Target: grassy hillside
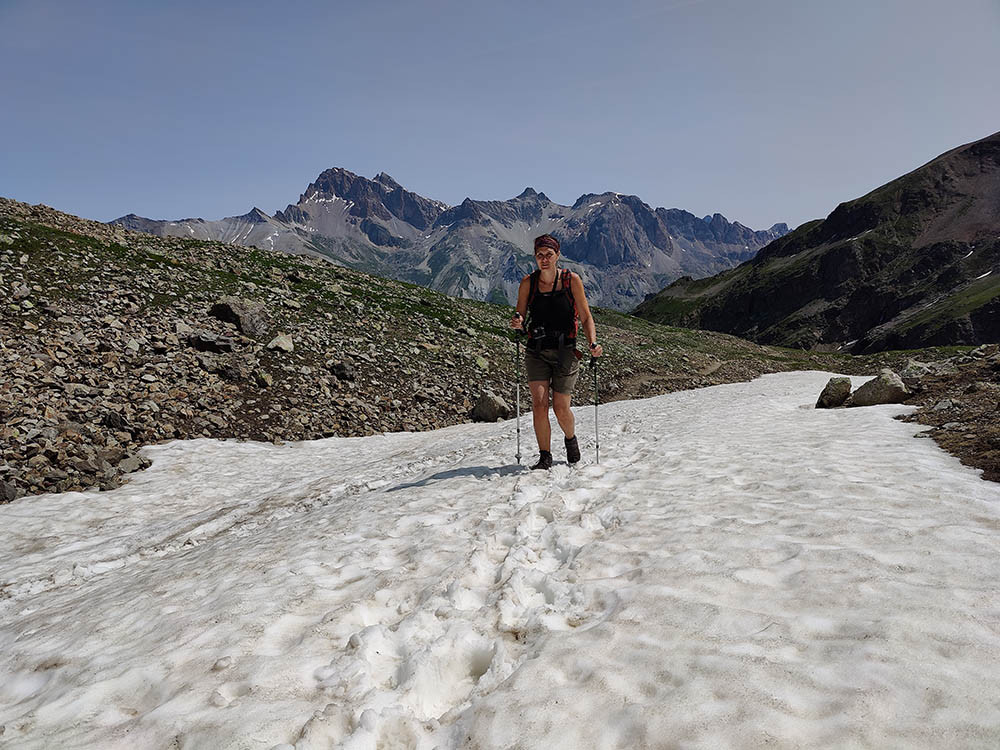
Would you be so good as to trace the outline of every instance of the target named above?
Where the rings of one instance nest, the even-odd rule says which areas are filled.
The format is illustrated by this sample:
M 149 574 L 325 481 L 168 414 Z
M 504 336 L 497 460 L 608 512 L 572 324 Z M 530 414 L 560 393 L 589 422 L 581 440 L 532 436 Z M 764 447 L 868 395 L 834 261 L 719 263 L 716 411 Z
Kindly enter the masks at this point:
M 840 205 L 826 220 L 810 222 L 764 248 L 754 259 L 728 272 L 703 280 L 681 279 L 640 305 L 634 313 L 657 322 L 728 332 L 760 342 L 808 348 L 845 348 L 858 352 L 947 344 L 979 344 L 1000 339 L 1000 142 L 999 134 L 949 152 L 920 168 L 857 199 Z

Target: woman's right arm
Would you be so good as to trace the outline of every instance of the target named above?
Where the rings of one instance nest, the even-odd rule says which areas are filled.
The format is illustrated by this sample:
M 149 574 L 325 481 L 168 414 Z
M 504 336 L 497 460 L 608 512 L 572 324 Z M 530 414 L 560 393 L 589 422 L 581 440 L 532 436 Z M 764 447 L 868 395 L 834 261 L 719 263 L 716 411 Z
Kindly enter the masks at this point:
M 528 298 L 530 290 L 530 276 L 525 276 L 520 283 L 518 293 L 518 297 L 515 312 L 510 322 L 510 327 L 514 329 L 522 329 L 523 324 L 527 311 Z

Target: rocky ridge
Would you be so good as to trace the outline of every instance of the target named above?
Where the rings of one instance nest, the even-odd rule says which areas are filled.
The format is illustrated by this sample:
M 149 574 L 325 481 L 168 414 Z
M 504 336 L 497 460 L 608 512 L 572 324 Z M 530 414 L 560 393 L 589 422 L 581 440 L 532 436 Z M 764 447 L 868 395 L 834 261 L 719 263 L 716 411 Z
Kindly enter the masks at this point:
M 789 232 L 785 224 L 776 224 L 767 230 L 754 231 L 717 213 L 703 219 L 680 209 L 652 208 L 637 197 L 610 192 L 583 195 L 571 206 L 560 205 L 530 187 L 507 201 L 465 200 L 453 208 L 408 191 L 383 172 L 371 180 L 337 167 L 323 171 L 295 203 L 269 217 L 257 208 L 245 215 L 208 222 L 202 219 L 156 221 L 129 214 L 111 223 L 158 235 L 198 238 L 323 257 L 348 267 L 422 285 L 456 296 L 482 300 L 513 302 L 520 278 L 532 269 L 532 238 L 543 233 L 554 234 L 563 244 L 563 261 L 586 280 L 594 304 L 625 310 L 634 306 L 648 293 L 685 274 L 700 277 L 723 271 L 753 256 L 763 246 Z
M 115 487 L 130 472 L 144 466 L 140 447 L 166 440 L 204 438 L 279 442 L 405 430 L 425 430 L 466 421 L 485 392 L 496 393 L 512 405 L 515 349 L 506 326 L 511 308 L 449 297 L 411 284 L 374 277 L 310 257 L 184 238 L 160 238 L 0 198 L 0 475 L 0 500 L 8 501 L 25 494 Z M 730 336 L 664 327 L 608 310 L 594 310 L 606 355 L 600 366 L 601 400 L 650 396 L 681 389 L 749 379 L 767 371 L 821 369 L 860 374 L 895 361 L 890 357 L 864 359 L 762 347 Z M 577 402 L 592 399 L 588 378 L 578 387 Z
M 809 222 L 763 248 L 752 260 L 710 278 L 682 278 L 641 304 L 635 313 L 658 322 L 727 332 L 763 343 L 830 350 L 839 348 L 856 353 L 936 345 L 976 345 L 1000 340 L 1000 132 L 948 152 L 860 198 L 839 205 L 825 220 Z

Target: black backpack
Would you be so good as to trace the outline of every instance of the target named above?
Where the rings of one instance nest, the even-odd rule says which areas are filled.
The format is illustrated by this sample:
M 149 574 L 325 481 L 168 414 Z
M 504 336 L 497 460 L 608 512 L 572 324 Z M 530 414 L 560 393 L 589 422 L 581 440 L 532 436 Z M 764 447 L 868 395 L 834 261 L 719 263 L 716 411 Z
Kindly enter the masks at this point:
M 572 292 L 571 283 L 571 272 L 567 269 L 562 269 L 553 292 L 560 291 L 567 296 L 570 301 L 573 312 L 573 325 L 571 329 L 564 331 L 545 331 L 546 338 L 558 339 L 560 347 L 566 342 L 571 341 L 574 347 L 579 328 L 579 315 Z M 527 312 L 530 319 L 531 304 L 538 292 L 541 270 L 536 270 L 530 275 L 529 290 L 529 295 L 527 303 Z M 525 326 L 529 336 L 529 346 L 532 346 L 532 326 L 529 319 Z M 537 339 L 534 343 L 536 349 L 540 343 Z

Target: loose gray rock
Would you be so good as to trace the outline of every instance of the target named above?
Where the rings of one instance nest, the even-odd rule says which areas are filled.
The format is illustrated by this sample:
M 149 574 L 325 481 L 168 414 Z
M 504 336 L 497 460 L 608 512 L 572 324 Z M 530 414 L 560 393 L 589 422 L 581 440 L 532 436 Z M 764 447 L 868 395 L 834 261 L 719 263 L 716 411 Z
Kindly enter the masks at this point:
M 116 430 L 123 431 L 130 431 L 132 428 L 130 424 L 126 418 L 117 412 L 108 412 L 104 418 L 104 424 Z
M 291 334 L 280 334 L 267 344 L 267 349 L 272 350 L 279 349 L 290 353 L 294 351 L 294 343 Z
M 504 400 L 491 391 L 486 390 L 480 395 L 472 411 L 472 419 L 476 421 L 490 422 L 494 422 L 500 419 L 505 419 L 510 416 L 511 410 Z
M 944 411 L 953 408 L 954 404 L 951 400 L 947 399 L 940 401 L 933 407 L 933 411 Z
M 263 317 L 261 305 L 250 303 L 233 296 L 226 296 L 212 306 L 209 311 L 209 315 L 225 322 L 235 325 L 238 330 L 245 335 L 252 338 L 257 338 L 263 335 L 266 329 L 266 323 Z
M 189 335 L 188 340 L 189 345 L 198 351 L 219 353 L 232 352 L 234 348 L 234 343 L 232 339 L 204 331 L 197 331 Z
M 905 380 L 911 378 L 919 378 L 931 373 L 931 367 L 927 364 L 914 359 L 909 359 L 900 373 L 901 378 Z
M 217 356 L 209 353 L 202 353 L 198 355 L 198 363 L 205 371 L 217 374 L 228 380 L 236 382 L 248 382 L 253 380 L 255 371 L 260 363 L 252 355 L 235 353 Z
M 0 503 L 9 503 L 18 498 L 17 488 L 13 484 L 4 481 L 0 481 Z
M 119 470 L 123 473 L 132 473 L 148 467 L 152 463 L 138 454 L 133 454 L 122 460 L 118 465 Z
M 221 366 L 218 373 L 228 380 L 236 382 L 249 382 L 253 379 L 255 370 L 259 364 L 256 359 L 248 355 L 233 354 L 226 356 L 222 359 Z
M 850 378 L 844 377 L 834 377 L 829 380 L 819 397 L 815 408 L 835 408 L 843 405 L 846 401 L 851 391 L 851 382 Z
M 900 403 L 909 395 L 909 391 L 898 375 L 888 368 L 883 368 L 878 376 L 868 381 L 857 389 L 851 396 L 848 406 L 866 406 L 882 404 Z
M 353 366 L 348 363 L 341 361 L 332 361 L 326 364 L 328 368 L 338 380 L 354 381 L 356 378 L 356 372 Z
M 945 360 L 945 361 L 929 365 L 931 374 L 938 375 L 952 375 L 957 373 L 958 369 L 952 360 Z

